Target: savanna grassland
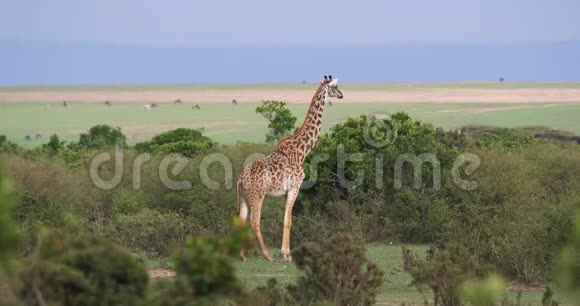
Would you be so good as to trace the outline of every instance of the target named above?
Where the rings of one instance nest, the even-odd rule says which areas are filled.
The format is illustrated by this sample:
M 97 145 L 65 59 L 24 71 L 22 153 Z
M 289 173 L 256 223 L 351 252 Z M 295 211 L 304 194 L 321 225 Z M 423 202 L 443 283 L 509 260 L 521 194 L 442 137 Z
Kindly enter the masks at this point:
M 254 111 L 262 99 L 287 101 L 289 109 L 299 118 L 303 117 L 315 86 L 311 84 L 221 84 L 201 85 L 131 86 L 44 86 L 0 87 L 0 133 L 7 135 L 12 141 L 29 148 L 47 141 L 49 135 L 55 133 L 67 140 L 75 139 L 81 133 L 97 123 L 120 127 L 128 137 L 129 143 L 134 143 L 148 139 L 160 132 L 182 127 L 204 130 L 206 135 L 222 143 L 234 143 L 238 141 L 263 142 L 266 121 Z M 546 126 L 556 129 L 580 133 L 580 83 L 478 83 L 352 84 L 341 84 L 345 97 L 342 101 L 337 101 L 325 111 L 323 130 L 349 117 L 364 114 L 386 114 L 405 111 L 415 118 L 448 129 L 472 124 L 509 127 L 526 126 Z M 143 105 L 155 103 L 160 106 L 152 111 L 145 110 Z M 64 108 L 61 101 L 67 101 L 72 107 Z M 106 107 L 103 101 L 111 101 L 112 107 Z M 177 98 L 184 104 L 172 104 Z M 233 99 L 238 100 L 238 105 L 230 104 Z M 27 135 L 31 135 L 32 141 L 24 140 Z M 191 108 L 197 104 L 201 106 L 199 110 Z M 44 138 L 36 139 L 36 134 L 40 134 Z
M 0 87 L 0 255 L 14 266 L 0 262 L 0 305 L 24 301 L 33 305 L 38 291 L 57 302 L 64 294 L 61 288 L 81 283 L 66 294 L 80 306 L 110 296 L 110 305 L 191 305 L 198 304 L 289 305 L 331 301 L 338 305 L 389 305 L 434 303 L 438 305 L 488 305 L 487 296 L 505 298 L 503 305 L 552 305 L 553 299 L 565 305 L 574 304 L 580 272 L 564 255 L 580 251 L 580 230 L 575 241 L 573 228 L 580 225 L 573 217 L 580 204 L 580 83 L 484 83 L 340 84 L 345 98 L 326 106 L 321 137 L 305 163 L 315 165 L 313 155 L 330 157 L 317 164 L 317 182 L 300 193 L 293 211 L 292 243 L 294 263 L 282 262 L 279 254 L 284 212 L 282 198 L 266 199 L 262 213 L 262 233 L 276 260 L 269 264 L 254 247 L 245 263 L 232 258 L 241 246 L 255 241 L 246 228 L 236 223 L 236 190 L 231 185 L 250 155 L 271 153 L 275 145 L 264 141 L 270 123 L 255 111 L 262 100 L 282 100 L 300 125 L 316 84 L 301 84 L 122 86 L 43 86 Z M 111 189 L 98 189 L 87 173 L 95 154 L 114 151 L 115 145 L 125 148 L 120 183 Z M 187 166 L 172 178 L 192 182 L 190 189 L 172 190 L 158 175 L 167 153 L 179 153 L 187 157 Z M 466 152 L 482 161 L 475 172 L 459 167 L 462 177 L 477 183 L 476 189 L 465 189 L 457 183 L 455 165 Z M 400 169 L 400 188 L 396 186 L 398 156 L 425 154 L 436 156 L 440 168 L 407 164 Z M 218 189 L 208 187 L 200 171 L 206 155 L 217 152 L 231 163 L 231 173 L 218 164 L 206 165 L 208 176 L 220 184 Z M 135 186 L 133 163 L 146 151 L 152 158 L 143 164 L 139 186 Z M 339 170 L 339 151 L 363 154 Z M 94 171 L 109 179 L 116 170 L 111 163 L 103 163 Z M 345 187 L 342 181 L 362 173 L 366 174 L 357 186 Z M 459 294 L 468 279 L 492 280 L 474 285 Z M 382 145 L 364 141 L 366 128 Z M 417 172 L 425 180 L 413 186 Z M 501 275 L 500 286 L 493 282 L 495 274 Z M 347 303 L 350 294 L 361 299 Z M 143 106 L 155 103 L 159 106 L 149 110 Z

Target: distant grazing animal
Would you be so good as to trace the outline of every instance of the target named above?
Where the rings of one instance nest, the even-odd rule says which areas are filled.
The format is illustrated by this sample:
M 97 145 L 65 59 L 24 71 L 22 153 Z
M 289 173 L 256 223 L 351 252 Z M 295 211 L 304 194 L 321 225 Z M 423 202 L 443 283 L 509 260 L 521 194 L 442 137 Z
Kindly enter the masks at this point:
M 144 105 L 144 108 L 147 110 L 151 111 L 152 110 L 152 106 L 148 104 Z
M 157 104 L 153 103 L 152 105 L 151 103 L 151 108 L 156 108 L 159 106 Z
M 182 101 L 179 99 L 176 100 L 172 103 L 177 104 L 182 104 Z
M 70 107 L 70 105 L 67 101 L 63 101 L 63 106 L 66 108 Z
M 232 103 L 233 105 L 237 105 L 238 103 L 239 102 L 235 99 L 232 99 Z
M 38 133 L 35 135 L 35 139 L 38 140 L 40 140 L 42 137 L 42 135 Z
M 26 141 L 31 141 L 31 136 L 30 135 L 26 135 L 25 138 Z
M 109 106 L 108 107 L 112 106 L 111 102 L 110 101 L 106 101 L 104 102 L 105 106 Z
M 195 109 L 200 110 L 200 108 L 199 104 L 195 104 L 196 105 L 192 106 L 192 109 Z
M 284 225 L 281 252 L 284 261 L 291 261 L 290 242 L 290 233 L 292 221 L 292 209 L 305 176 L 302 164 L 316 143 L 322 124 L 322 115 L 324 106 L 330 97 L 343 98 L 342 92 L 338 88 L 338 80 L 325 75 L 312 99 L 307 114 L 301 127 L 294 135 L 281 139 L 274 152 L 263 159 L 252 162 L 243 169 L 238 177 L 237 184 L 237 195 L 239 207 L 239 218 L 245 223 L 249 213 L 249 222 L 258 241 L 264 257 L 269 261 L 273 260 L 263 239 L 260 226 L 261 210 L 265 196 L 286 196 L 285 207 Z M 245 260 L 243 248 L 240 253 L 240 259 Z

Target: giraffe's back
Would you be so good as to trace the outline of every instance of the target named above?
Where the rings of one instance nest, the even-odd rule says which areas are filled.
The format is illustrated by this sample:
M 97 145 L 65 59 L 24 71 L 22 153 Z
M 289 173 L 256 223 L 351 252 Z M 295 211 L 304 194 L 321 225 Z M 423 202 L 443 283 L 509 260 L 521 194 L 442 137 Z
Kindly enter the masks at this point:
M 238 188 L 244 197 L 263 197 L 267 195 L 272 196 L 283 196 L 289 189 L 300 186 L 304 177 L 304 173 L 301 165 L 288 164 L 286 159 L 276 154 L 273 154 L 263 159 L 255 161 L 249 164 L 243 169 L 238 178 Z

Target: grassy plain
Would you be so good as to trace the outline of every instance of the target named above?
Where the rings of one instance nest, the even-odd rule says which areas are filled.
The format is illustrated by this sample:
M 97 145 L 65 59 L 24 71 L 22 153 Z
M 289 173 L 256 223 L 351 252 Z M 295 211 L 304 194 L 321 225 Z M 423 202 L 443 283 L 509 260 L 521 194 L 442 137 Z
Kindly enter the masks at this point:
M 378 265 L 385 273 L 385 281 L 382 287 L 382 292 L 379 296 L 377 301 L 379 305 L 400 305 L 404 302 L 407 305 L 423 305 L 426 299 L 433 303 L 431 290 L 427 288 L 422 292 L 418 291 L 415 287 L 410 286 L 411 279 L 410 275 L 403 270 L 402 263 L 402 254 L 400 245 L 388 245 L 374 244 L 367 247 L 367 255 L 369 259 Z M 269 278 L 276 278 L 278 282 L 285 285 L 293 282 L 300 276 L 300 272 L 293 264 L 289 264 L 281 261 L 281 258 L 275 258 L 274 263 L 269 263 L 259 255 L 248 257 L 248 262 L 237 262 L 236 269 L 240 278 L 245 285 L 250 288 L 265 285 Z M 526 288 L 522 292 L 521 301 L 526 305 L 540 305 L 543 292 L 539 289 Z M 407 246 L 421 256 L 425 254 L 427 247 L 418 245 Z M 508 294 L 509 298 L 515 300 L 517 292 L 512 290 Z M 278 254 L 280 251 L 272 249 L 270 254 Z M 556 297 L 565 303 L 567 302 L 560 297 Z
M 133 103 L 121 103 L 108 107 L 95 103 L 79 103 L 67 108 L 57 105 L 46 106 L 38 103 L 0 103 L 0 133 L 19 144 L 31 148 L 48 141 L 49 136 L 55 133 L 67 140 L 76 140 L 80 134 L 97 124 L 106 124 L 121 127 L 131 143 L 145 140 L 160 132 L 180 127 L 195 128 L 204 128 L 206 135 L 222 143 L 234 143 L 238 141 L 260 142 L 264 141 L 268 123 L 254 111 L 258 103 L 242 103 L 236 106 L 222 103 L 200 104 L 201 110 L 193 110 L 189 104 L 180 105 L 164 104 L 152 111 L 147 111 L 140 105 Z M 580 133 L 580 103 L 478 103 L 344 103 L 336 102 L 325 110 L 323 131 L 350 116 L 357 116 L 363 114 L 387 114 L 405 110 L 414 118 L 448 129 L 455 128 L 471 124 L 509 127 L 542 125 L 557 129 Z M 300 123 L 308 106 L 304 104 L 288 104 L 290 109 Z M 25 135 L 31 135 L 32 141 L 25 141 Z M 35 140 L 36 133 L 42 135 L 41 139 Z
M 431 291 L 426 287 L 421 293 L 415 287 L 410 286 L 411 276 L 402 269 L 402 254 L 400 245 L 384 245 L 375 244 L 367 246 L 367 255 L 369 259 L 378 265 L 385 273 L 385 280 L 382 288 L 382 292 L 377 299 L 377 305 L 420 305 L 424 305 L 425 300 L 433 303 Z M 244 262 L 237 261 L 235 266 L 238 276 L 243 285 L 249 289 L 265 285 L 269 278 L 275 278 L 281 284 L 285 286 L 296 281 L 301 272 L 291 263 L 282 262 L 277 250 L 272 247 L 271 254 L 275 255 L 275 261 L 271 263 L 267 262 L 257 251 Z M 540 305 L 543 292 L 540 288 L 523 288 L 521 295 L 522 305 Z M 6 283 L 0 282 L 0 305 L 13 305 L 14 299 Z M 161 261 L 147 261 L 149 268 L 165 267 L 170 269 L 157 269 L 166 273 L 160 273 L 160 277 L 172 277 L 172 272 L 165 259 Z M 415 245 L 407 245 L 410 249 L 423 256 L 427 250 L 427 246 Z M 564 305 L 572 305 L 571 301 L 567 300 L 556 292 L 556 298 Z M 508 297 L 515 302 L 518 292 L 512 289 L 508 293 Z
M 66 140 L 77 139 L 78 135 L 97 123 L 121 127 L 131 143 L 143 141 L 160 132 L 179 127 L 203 128 L 206 135 L 222 143 L 233 143 L 237 141 L 262 142 L 267 128 L 267 122 L 254 112 L 261 99 L 279 99 L 287 101 L 292 112 L 301 121 L 316 84 L 226 84 L 98 86 L 26 86 L 0 87 L 0 132 L 19 144 L 31 148 L 46 142 L 51 134 L 56 133 Z M 464 83 L 347 83 L 339 85 L 345 94 L 345 99 L 334 103 L 325 110 L 323 129 L 327 130 L 330 126 L 349 117 L 364 114 L 386 114 L 405 110 L 414 118 L 448 129 L 474 124 L 510 127 L 540 125 L 580 133 L 580 83 Z M 148 103 L 157 103 L 160 107 L 151 111 L 145 110 L 143 106 Z M 62 100 L 68 100 L 72 106 L 68 108 L 62 107 Z M 181 97 L 184 104 L 172 104 L 174 100 Z M 239 105 L 231 105 L 232 97 L 238 98 Z M 112 107 L 103 106 L 107 99 L 113 103 Z M 202 109 L 196 110 L 191 107 L 198 103 Z M 28 134 L 33 140 L 24 140 Z M 42 135 L 40 139 L 35 138 L 36 134 Z

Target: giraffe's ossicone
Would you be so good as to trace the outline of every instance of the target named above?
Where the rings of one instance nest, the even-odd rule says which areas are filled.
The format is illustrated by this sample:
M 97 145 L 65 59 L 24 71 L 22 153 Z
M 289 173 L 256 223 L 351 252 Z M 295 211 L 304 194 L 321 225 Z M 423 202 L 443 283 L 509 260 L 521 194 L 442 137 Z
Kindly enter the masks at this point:
M 261 210 L 264 198 L 268 196 L 286 196 L 283 236 L 281 250 L 282 257 L 286 261 L 290 261 L 290 232 L 292 220 L 292 209 L 304 178 L 304 171 L 302 165 L 306 157 L 315 145 L 321 129 L 324 106 L 330 97 L 343 98 L 342 92 L 338 88 L 338 80 L 325 75 L 313 97 L 301 128 L 294 134 L 281 140 L 272 154 L 260 160 L 250 163 L 240 173 L 237 183 L 237 194 L 239 206 L 239 215 L 242 221 L 246 222 L 249 213 L 249 220 L 263 254 L 269 261 L 273 260 L 263 239 L 260 226 Z M 240 253 L 241 260 L 245 260 L 244 249 Z

